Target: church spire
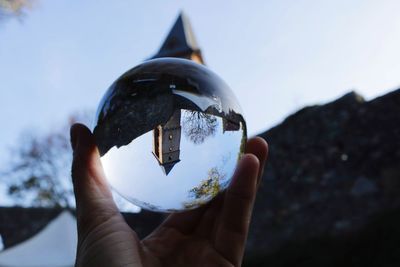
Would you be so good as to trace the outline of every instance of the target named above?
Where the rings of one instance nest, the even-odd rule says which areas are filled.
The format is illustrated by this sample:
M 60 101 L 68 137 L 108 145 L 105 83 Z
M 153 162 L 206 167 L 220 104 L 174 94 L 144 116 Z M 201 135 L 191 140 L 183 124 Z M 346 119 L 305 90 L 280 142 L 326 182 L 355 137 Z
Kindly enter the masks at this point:
M 158 52 L 151 58 L 170 57 L 176 57 L 190 59 L 198 62 L 199 63 L 203 63 L 200 49 L 198 45 L 191 26 L 190 22 L 188 18 L 184 12 L 181 12 L 178 17 Z

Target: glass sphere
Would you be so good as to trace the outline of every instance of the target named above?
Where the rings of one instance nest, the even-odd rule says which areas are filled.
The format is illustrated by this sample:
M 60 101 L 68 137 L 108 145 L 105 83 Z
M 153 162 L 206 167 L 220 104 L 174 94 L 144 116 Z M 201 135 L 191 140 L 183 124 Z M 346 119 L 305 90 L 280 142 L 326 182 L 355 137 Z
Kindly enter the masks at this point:
M 189 60 L 173 58 L 162 58 L 147 61 L 126 72 L 113 83 L 104 96 L 99 105 L 96 116 L 94 130 L 95 139 L 100 152 L 102 165 L 109 183 L 114 190 L 134 204 L 151 211 L 171 212 L 192 209 L 208 202 L 229 185 L 237 163 L 243 153 L 246 140 L 246 125 L 238 101 L 224 81 L 206 67 Z

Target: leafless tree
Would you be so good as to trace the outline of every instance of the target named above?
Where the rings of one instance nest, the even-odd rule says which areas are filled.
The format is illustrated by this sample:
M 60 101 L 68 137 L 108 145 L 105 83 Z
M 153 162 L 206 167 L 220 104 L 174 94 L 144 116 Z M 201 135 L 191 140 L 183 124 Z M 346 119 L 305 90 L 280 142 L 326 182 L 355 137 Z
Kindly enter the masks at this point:
M 200 144 L 204 142 L 207 137 L 215 135 L 218 124 L 217 118 L 215 116 L 207 114 L 197 111 L 185 111 L 182 122 L 185 136 L 189 138 L 192 142 L 196 144 Z
M 87 122 L 89 117 L 88 113 L 82 113 L 70 117 L 66 125 L 45 135 L 33 134 L 29 132 L 25 132 L 21 137 L 17 145 L 12 149 L 10 162 L 7 169 L 1 172 L 0 180 L 7 185 L 9 197 L 12 197 L 16 204 L 53 207 L 56 206 L 69 207 L 73 205 L 72 188 L 70 180 L 70 169 L 72 158 L 72 152 L 69 139 L 69 127 L 76 122 Z

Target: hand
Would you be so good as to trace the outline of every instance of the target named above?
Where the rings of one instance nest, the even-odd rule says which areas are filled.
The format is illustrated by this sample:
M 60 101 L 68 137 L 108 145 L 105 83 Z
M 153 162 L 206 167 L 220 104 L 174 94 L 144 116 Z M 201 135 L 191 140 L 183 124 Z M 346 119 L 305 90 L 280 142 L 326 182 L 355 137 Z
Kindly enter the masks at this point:
M 76 266 L 81 267 L 106 267 L 179 266 L 191 267 L 200 266 L 241 266 L 253 206 L 257 189 L 267 155 L 267 144 L 262 138 L 255 138 L 248 141 L 246 148 L 246 153 L 241 159 L 229 188 L 215 199 L 203 207 L 187 212 L 172 214 L 152 233 L 143 240 L 139 240 L 135 232 L 127 225 L 114 202 L 104 174 L 99 155 L 92 133 L 84 126 L 76 123 L 71 129 L 71 142 L 74 152 L 72 168 L 72 174 L 76 203 L 78 231 L 78 244 Z

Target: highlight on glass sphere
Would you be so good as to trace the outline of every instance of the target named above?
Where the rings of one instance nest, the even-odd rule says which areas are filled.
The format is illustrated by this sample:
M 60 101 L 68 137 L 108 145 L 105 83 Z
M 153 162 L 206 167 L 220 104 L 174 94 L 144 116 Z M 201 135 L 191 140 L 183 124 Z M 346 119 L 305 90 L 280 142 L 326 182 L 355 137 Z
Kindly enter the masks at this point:
M 94 129 L 95 139 L 100 152 L 102 164 L 108 181 L 112 188 L 129 201 L 145 209 L 162 212 L 174 212 L 196 208 L 208 202 L 229 185 L 238 161 L 243 154 L 246 141 L 246 125 L 239 105 L 231 90 L 221 78 L 204 66 L 185 59 L 169 58 L 161 58 L 147 61 L 126 72 L 112 84 L 101 101 L 96 114 Z

